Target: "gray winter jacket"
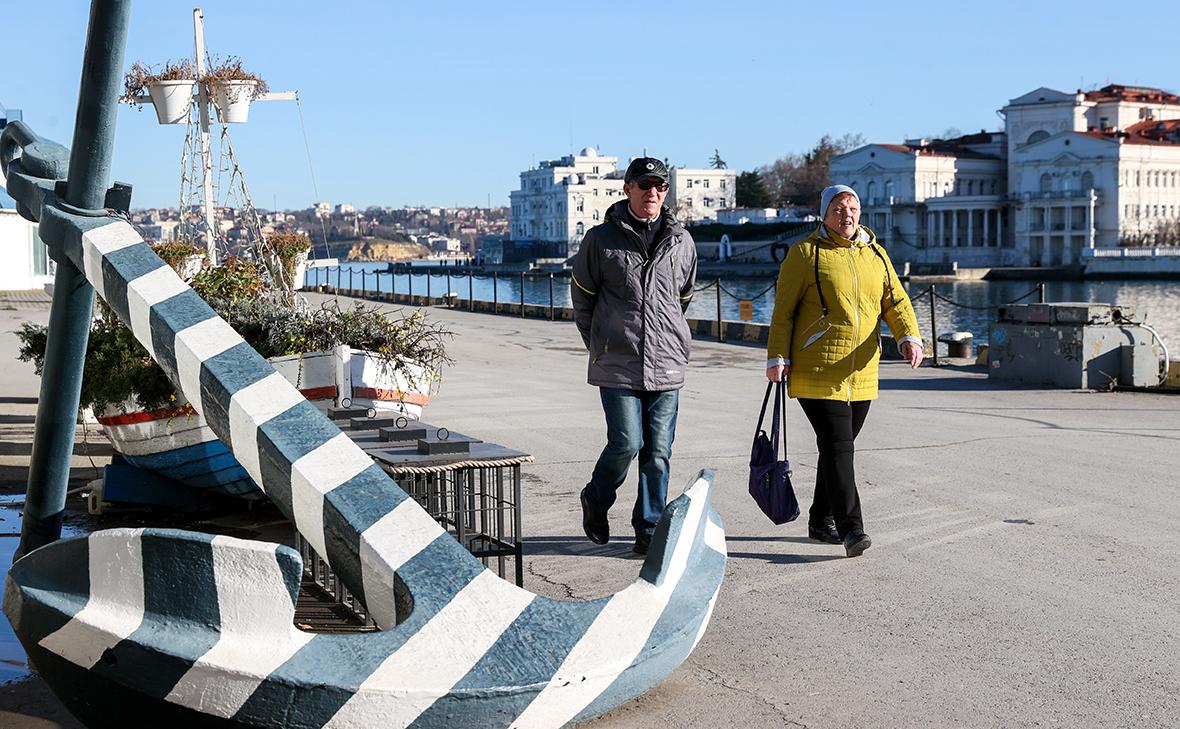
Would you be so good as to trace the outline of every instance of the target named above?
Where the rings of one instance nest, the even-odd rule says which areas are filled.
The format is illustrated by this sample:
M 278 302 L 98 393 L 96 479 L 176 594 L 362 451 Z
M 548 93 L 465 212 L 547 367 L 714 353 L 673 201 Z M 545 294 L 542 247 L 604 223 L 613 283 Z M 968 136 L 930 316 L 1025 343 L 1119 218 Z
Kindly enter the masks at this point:
M 694 241 L 666 207 L 661 211 L 664 227 L 648 253 L 633 225 L 625 198 L 609 207 L 604 222 L 587 232 L 573 261 L 571 293 L 576 325 L 590 354 L 588 382 L 595 386 L 660 392 L 682 387 L 691 345 L 691 335 L 684 313 L 692 297 L 698 261 Z

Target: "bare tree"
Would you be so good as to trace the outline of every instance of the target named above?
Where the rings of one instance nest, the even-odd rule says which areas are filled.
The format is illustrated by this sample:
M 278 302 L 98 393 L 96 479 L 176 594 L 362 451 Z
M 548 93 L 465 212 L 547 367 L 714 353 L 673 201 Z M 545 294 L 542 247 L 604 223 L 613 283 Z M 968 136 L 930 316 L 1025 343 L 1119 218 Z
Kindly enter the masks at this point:
M 860 134 L 846 134 L 836 140 L 826 133 L 811 150 L 802 154 L 789 154 L 758 170 L 775 204 L 818 205 L 820 194 L 829 183 L 829 167 L 831 158 L 865 144 L 865 138 Z

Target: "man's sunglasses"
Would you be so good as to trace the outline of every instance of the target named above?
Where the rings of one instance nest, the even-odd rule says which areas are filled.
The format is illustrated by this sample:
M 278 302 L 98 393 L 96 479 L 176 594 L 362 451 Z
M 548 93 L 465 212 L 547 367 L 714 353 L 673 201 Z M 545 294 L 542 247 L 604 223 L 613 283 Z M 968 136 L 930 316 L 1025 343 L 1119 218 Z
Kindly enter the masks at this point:
M 660 192 L 666 192 L 669 188 L 669 184 L 665 182 L 652 181 L 648 180 L 638 181 L 637 185 L 640 189 L 646 191 L 655 188 Z

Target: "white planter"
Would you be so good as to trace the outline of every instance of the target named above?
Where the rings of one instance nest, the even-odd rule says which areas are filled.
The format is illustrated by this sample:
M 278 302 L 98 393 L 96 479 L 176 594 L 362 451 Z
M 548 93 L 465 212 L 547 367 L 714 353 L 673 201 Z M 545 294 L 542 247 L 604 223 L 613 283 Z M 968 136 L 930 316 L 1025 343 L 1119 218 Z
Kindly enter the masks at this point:
M 152 81 L 147 87 L 160 124 L 174 124 L 187 123 L 195 84 L 193 80 Z
M 213 81 L 210 86 L 218 118 L 222 123 L 247 123 L 250 104 L 252 100 L 256 82 L 251 80 Z
M 439 374 L 415 362 L 402 362 L 396 367 L 387 366 L 372 352 L 352 349 L 349 370 L 352 407 L 368 407 L 379 412 L 398 412 L 414 419 L 420 419 L 423 407 L 429 403 L 440 379 Z

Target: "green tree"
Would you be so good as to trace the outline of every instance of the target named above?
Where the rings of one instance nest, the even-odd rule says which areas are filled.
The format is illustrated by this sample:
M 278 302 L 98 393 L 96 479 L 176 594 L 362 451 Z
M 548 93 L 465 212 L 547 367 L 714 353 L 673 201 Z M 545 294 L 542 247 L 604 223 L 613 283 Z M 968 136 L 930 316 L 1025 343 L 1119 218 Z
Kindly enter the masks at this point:
M 737 175 L 735 188 L 736 206 L 748 208 L 763 208 L 770 207 L 773 203 L 771 195 L 767 189 L 761 175 L 756 171 L 746 171 Z
M 719 156 L 719 152 L 715 147 L 715 152 L 713 156 L 710 160 L 710 164 L 713 169 L 727 169 L 727 163 Z

